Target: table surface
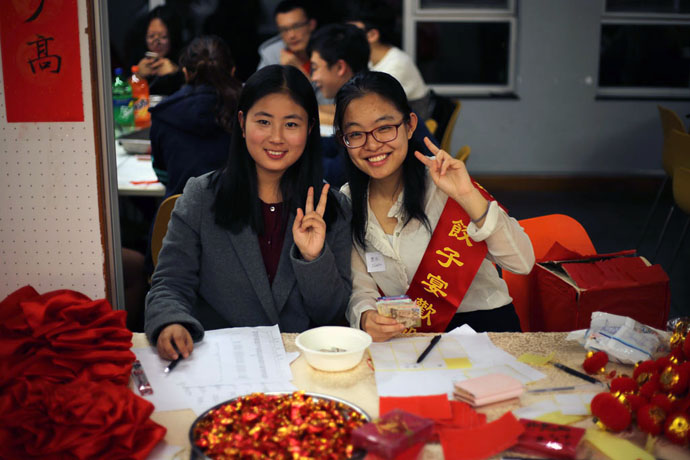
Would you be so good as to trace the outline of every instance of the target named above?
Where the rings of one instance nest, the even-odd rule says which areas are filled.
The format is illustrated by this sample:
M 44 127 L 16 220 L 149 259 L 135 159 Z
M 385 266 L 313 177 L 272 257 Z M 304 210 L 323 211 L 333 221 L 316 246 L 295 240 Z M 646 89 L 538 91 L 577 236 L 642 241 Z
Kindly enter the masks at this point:
M 378 396 L 373 370 L 364 358 L 354 369 L 343 372 L 325 372 L 311 368 L 301 356 L 291 363 L 294 385 L 301 390 L 338 397 L 357 405 L 374 417 L 378 417 Z M 585 355 L 583 347 L 574 341 L 565 341 L 566 333 L 488 333 L 495 345 L 517 357 L 525 353 L 533 353 L 545 355 L 555 353 L 553 360 L 580 370 Z M 165 440 L 170 444 L 189 448 L 188 431 L 196 416 L 190 409 L 179 411 L 153 412 L 152 419 L 168 428 Z M 524 393 L 519 399 L 487 406 L 477 410 L 486 414 L 489 422 L 501 417 L 505 412 L 552 398 L 555 393 Z M 558 387 L 572 385 L 581 385 L 585 382 L 550 365 L 537 367 L 547 378 L 531 384 L 527 388 Z M 667 458 L 690 458 L 690 451 L 670 445 L 658 446 L 656 457 Z M 430 443 L 424 448 L 422 459 L 444 459 L 440 444 Z M 287 352 L 299 351 L 295 344 L 296 334 L 281 334 Z M 617 375 L 632 374 L 632 366 L 608 363 L 607 372 L 615 370 Z M 585 447 L 578 454 L 578 458 L 605 459 L 606 457 L 590 448 Z M 136 333 L 133 341 L 135 347 L 146 347 L 148 343 L 144 334 Z M 631 440 L 641 445 L 644 445 L 644 436 L 638 432 L 633 434 Z M 575 425 L 585 427 L 594 426 L 590 417 Z
M 150 155 L 132 154 L 126 152 L 120 143 L 116 141 L 117 176 L 118 184 L 118 193 L 121 195 L 147 196 L 162 197 L 165 193 L 165 186 L 159 182 L 157 177 L 153 169 Z

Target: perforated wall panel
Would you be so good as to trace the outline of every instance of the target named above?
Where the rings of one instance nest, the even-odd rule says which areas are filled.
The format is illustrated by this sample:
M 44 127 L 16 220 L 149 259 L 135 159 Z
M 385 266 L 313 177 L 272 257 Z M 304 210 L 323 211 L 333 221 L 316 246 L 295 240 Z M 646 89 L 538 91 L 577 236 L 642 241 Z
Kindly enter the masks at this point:
M 78 0 L 83 98 L 85 121 L 78 123 L 7 123 L 4 88 L 0 71 L 0 300 L 21 286 L 29 284 L 41 293 L 58 289 L 71 289 L 79 291 L 93 298 L 105 297 L 104 258 L 99 221 L 99 206 L 97 192 L 97 169 L 91 95 L 91 85 L 85 0 Z

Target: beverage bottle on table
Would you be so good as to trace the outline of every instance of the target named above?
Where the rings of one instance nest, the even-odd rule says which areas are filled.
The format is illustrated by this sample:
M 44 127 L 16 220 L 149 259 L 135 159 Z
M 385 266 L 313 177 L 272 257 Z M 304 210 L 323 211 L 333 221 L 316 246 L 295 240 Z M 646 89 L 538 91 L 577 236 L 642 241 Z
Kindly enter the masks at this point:
M 137 75 L 138 70 L 138 66 L 132 66 L 132 75 L 129 82 L 132 89 L 132 95 L 134 102 L 134 123 L 136 128 L 142 128 L 150 126 L 150 115 L 148 111 L 149 105 L 149 88 L 147 80 Z
M 115 125 L 116 136 L 127 133 L 134 128 L 134 109 L 132 95 L 132 90 L 130 85 L 122 76 L 123 72 L 122 68 L 115 68 L 115 78 L 112 87 L 113 109 L 113 114 Z

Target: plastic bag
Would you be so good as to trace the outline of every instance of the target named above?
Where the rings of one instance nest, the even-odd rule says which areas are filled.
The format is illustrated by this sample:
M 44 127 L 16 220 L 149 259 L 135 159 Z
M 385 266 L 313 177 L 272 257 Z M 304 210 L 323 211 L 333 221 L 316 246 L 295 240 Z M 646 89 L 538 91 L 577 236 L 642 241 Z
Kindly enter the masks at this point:
M 586 330 L 574 331 L 567 336 L 567 340 L 576 340 L 588 350 L 607 352 L 610 360 L 628 364 L 634 364 L 640 361 L 648 360 L 669 352 L 670 333 L 666 332 L 642 324 L 628 317 L 601 312 L 593 312 L 591 317 L 590 328 Z

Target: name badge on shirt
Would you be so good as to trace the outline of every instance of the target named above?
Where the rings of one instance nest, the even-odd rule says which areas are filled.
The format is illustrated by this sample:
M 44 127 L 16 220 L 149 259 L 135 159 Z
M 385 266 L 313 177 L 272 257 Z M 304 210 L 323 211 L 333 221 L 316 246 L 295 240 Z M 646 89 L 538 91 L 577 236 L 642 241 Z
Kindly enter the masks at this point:
M 368 252 L 365 253 L 367 269 L 368 273 L 380 272 L 385 271 L 385 263 L 384 258 L 382 254 L 378 252 Z

